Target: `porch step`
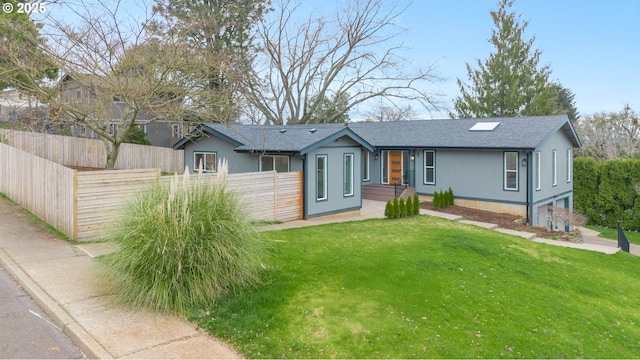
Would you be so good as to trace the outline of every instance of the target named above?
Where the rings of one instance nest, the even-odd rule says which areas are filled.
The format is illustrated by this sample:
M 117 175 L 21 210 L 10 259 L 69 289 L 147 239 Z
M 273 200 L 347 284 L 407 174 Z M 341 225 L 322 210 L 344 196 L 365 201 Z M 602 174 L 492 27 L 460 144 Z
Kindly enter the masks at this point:
M 394 196 L 394 185 L 363 185 L 362 190 L 362 198 L 370 200 L 382 201 L 393 200 Z M 398 186 L 397 188 L 398 196 L 403 197 L 412 196 L 415 192 L 415 188 L 410 187 Z

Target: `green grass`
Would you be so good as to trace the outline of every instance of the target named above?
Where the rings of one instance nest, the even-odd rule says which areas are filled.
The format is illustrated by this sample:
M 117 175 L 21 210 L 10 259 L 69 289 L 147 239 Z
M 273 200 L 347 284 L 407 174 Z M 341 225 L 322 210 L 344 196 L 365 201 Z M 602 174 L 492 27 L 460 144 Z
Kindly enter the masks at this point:
M 192 310 L 191 318 L 212 334 L 231 344 L 249 358 L 517 358 L 636 358 L 640 352 L 640 259 L 625 253 L 610 255 L 540 244 L 483 229 L 426 216 L 398 220 L 372 220 L 268 232 L 277 250 L 269 261 L 268 284 L 219 298 L 215 307 Z
M 617 241 L 617 236 L 618 234 L 617 229 L 610 228 L 594 225 L 584 225 L 588 228 L 600 232 L 599 236 L 603 238 L 611 239 Z M 640 233 L 633 231 L 624 231 L 625 235 L 630 243 L 636 244 L 640 244 Z

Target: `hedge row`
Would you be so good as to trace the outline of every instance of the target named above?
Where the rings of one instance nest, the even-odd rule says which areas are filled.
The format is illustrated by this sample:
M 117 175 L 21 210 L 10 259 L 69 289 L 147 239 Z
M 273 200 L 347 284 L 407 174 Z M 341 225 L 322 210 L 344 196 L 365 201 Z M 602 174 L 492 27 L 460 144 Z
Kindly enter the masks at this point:
M 411 216 L 419 214 L 420 206 L 419 198 L 417 194 L 412 197 L 408 197 L 406 201 L 402 198 L 394 197 L 394 201 L 387 201 L 384 214 L 386 218 L 392 219 Z
M 589 224 L 600 225 L 613 228 L 617 227 L 617 221 L 621 219 L 623 228 L 627 230 L 640 230 L 640 160 L 633 158 L 604 161 L 597 161 L 592 158 L 576 157 L 574 161 L 574 209 L 587 216 Z

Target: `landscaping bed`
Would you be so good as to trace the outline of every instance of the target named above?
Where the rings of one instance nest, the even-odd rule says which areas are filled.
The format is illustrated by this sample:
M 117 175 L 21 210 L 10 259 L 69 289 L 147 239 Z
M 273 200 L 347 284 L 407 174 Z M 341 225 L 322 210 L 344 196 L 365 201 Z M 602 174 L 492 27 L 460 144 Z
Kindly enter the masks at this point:
M 463 216 L 467 220 L 496 224 L 498 227 L 513 230 L 535 233 L 537 237 L 550 238 L 569 241 L 572 241 L 574 234 L 561 231 L 551 231 L 543 227 L 534 227 L 523 224 L 523 218 L 519 216 L 498 213 L 455 205 L 451 205 L 436 211 Z M 433 210 L 432 202 L 422 202 L 420 207 L 424 209 Z

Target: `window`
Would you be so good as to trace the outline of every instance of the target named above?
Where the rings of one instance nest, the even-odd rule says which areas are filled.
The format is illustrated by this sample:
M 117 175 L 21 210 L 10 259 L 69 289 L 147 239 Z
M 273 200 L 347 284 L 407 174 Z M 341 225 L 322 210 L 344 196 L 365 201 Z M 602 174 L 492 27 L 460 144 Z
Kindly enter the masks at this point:
M 552 185 L 555 186 L 557 185 L 557 152 L 556 150 L 552 150 Z
M 504 152 L 504 190 L 518 190 L 518 152 Z
M 83 125 L 81 126 L 80 127 L 80 135 L 82 136 L 86 136 L 87 134 L 87 127 Z
M 569 183 L 571 182 L 572 174 L 572 153 L 571 149 L 567 149 L 566 152 L 566 169 L 567 179 L 567 183 Z
M 194 152 L 194 170 L 198 170 L 202 167 L 203 172 L 217 172 L 216 165 L 216 160 L 217 154 L 214 152 Z
M 280 156 L 264 155 L 260 157 L 260 171 L 271 171 L 275 170 L 278 172 L 289 172 L 289 156 Z
M 117 124 L 115 123 L 110 123 L 109 126 L 109 132 L 108 130 L 109 135 L 115 136 L 117 133 Z
M 540 190 L 541 188 L 541 170 L 540 172 L 541 166 L 541 154 L 539 151 L 535 153 L 535 184 L 536 190 Z
M 344 196 L 354 196 L 354 179 L 353 172 L 354 174 L 353 160 L 354 154 L 344 154 L 344 176 L 343 174 L 344 183 L 343 192 Z
M 82 100 L 82 90 L 78 89 L 76 91 L 76 99 L 78 100 Z
M 389 184 L 389 154 L 388 150 L 382 150 L 381 153 L 381 179 L 382 179 L 381 183 L 384 184 Z
M 369 171 L 370 165 L 369 161 L 370 155 L 369 151 L 365 150 L 363 152 L 363 181 L 370 181 L 370 173 Z
M 113 96 L 112 101 L 116 103 L 122 103 L 123 101 L 121 97 L 119 96 Z
M 327 200 L 327 155 L 321 155 L 316 157 L 316 170 L 317 174 L 316 183 L 317 200 Z
M 181 124 L 172 124 L 172 137 L 182 137 L 182 128 Z
M 425 150 L 424 153 L 425 168 L 424 169 L 424 184 L 431 184 L 431 185 L 435 184 L 435 151 L 431 150 Z

